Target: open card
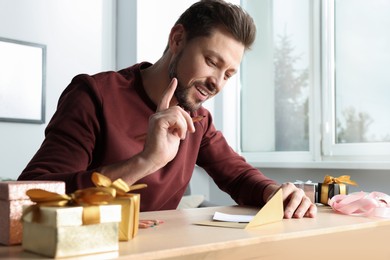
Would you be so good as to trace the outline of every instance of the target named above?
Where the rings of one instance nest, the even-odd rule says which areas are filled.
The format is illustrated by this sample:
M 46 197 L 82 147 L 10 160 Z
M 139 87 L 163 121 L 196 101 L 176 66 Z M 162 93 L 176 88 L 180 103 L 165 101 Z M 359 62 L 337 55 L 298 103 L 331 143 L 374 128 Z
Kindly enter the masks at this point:
M 284 215 L 283 206 L 282 189 L 279 189 L 274 195 L 260 210 L 255 216 L 239 215 L 232 215 L 215 212 L 214 218 L 219 220 L 208 220 L 195 223 L 195 224 L 200 225 L 235 228 L 248 229 L 254 229 L 260 226 L 282 220 Z M 249 223 L 243 223 L 248 221 L 250 219 Z

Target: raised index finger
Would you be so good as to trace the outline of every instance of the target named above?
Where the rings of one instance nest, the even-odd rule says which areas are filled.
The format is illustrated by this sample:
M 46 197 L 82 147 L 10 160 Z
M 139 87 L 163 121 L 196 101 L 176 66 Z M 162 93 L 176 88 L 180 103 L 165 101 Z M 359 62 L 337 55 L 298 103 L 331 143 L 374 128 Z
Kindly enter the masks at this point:
M 164 92 L 164 93 L 160 102 L 157 107 L 157 111 L 155 112 L 158 112 L 169 108 L 170 102 L 173 96 L 177 86 L 177 79 L 175 78 L 173 78 L 168 86 Z

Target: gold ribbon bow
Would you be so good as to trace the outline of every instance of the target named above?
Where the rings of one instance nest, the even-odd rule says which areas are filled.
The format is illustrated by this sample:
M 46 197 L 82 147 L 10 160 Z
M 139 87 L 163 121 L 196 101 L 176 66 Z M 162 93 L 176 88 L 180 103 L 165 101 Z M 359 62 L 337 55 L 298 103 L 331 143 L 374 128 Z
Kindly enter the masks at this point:
M 339 184 L 340 192 L 340 194 L 345 194 L 347 193 L 347 189 L 346 184 L 357 186 L 357 184 L 355 181 L 351 180 L 349 175 L 343 175 L 338 177 L 334 177 L 329 175 L 326 175 L 324 179 L 323 184 L 321 187 L 321 191 L 320 200 L 321 203 L 326 205 L 328 204 L 329 190 L 329 184 Z
M 92 175 L 92 182 L 97 186 L 78 190 L 69 195 L 55 193 L 40 189 L 31 189 L 26 192 L 32 202 L 37 203 L 23 210 L 22 219 L 26 215 L 31 212 L 33 213 L 33 221 L 39 222 L 40 218 L 39 206 L 54 206 L 58 207 L 71 206 L 83 206 L 83 224 L 87 225 L 100 223 L 100 210 L 98 205 L 102 205 L 107 204 L 116 197 L 120 197 L 131 196 L 128 192 L 146 187 L 146 184 L 138 184 L 129 187 L 121 178 L 113 182 L 107 177 L 94 171 Z
M 122 197 L 129 196 L 129 192 L 135 190 L 141 189 L 147 187 L 147 185 L 145 184 L 138 184 L 130 186 L 120 178 L 116 180 L 113 182 L 107 177 L 95 171 L 92 175 L 92 182 L 99 188 L 112 188 L 116 190 L 116 196 L 118 197 Z
M 22 218 L 29 213 L 32 212 L 33 216 L 33 221 L 39 222 L 40 218 L 39 206 L 55 206 L 59 207 L 79 205 L 79 206 L 83 206 L 83 214 L 82 216 L 83 224 L 87 225 L 100 223 L 100 210 L 98 205 L 103 205 L 114 199 L 116 195 L 116 191 L 114 188 L 104 187 L 93 187 L 91 188 L 81 189 L 69 195 L 55 193 L 40 189 L 31 189 L 26 192 L 32 202 L 37 203 L 25 209 L 23 212 Z
M 121 221 L 119 224 L 119 241 L 127 241 L 132 238 L 137 234 L 139 222 L 140 200 L 140 194 L 128 193 L 130 192 L 139 189 L 147 187 L 147 184 L 138 184 L 130 186 L 120 178 L 112 182 L 109 178 L 95 171 L 92 175 L 92 182 L 98 187 L 105 187 L 114 188 L 116 191 L 116 198 L 111 204 L 118 204 L 122 206 L 121 212 L 122 216 Z
M 348 184 L 352 185 L 357 186 L 357 184 L 356 182 L 351 180 L 349 175 L 343 175 L 338 177 L 334 177 L 332 176 L 326 175 L 323 182 L 325 184 L 342 184 L 340 183 Z

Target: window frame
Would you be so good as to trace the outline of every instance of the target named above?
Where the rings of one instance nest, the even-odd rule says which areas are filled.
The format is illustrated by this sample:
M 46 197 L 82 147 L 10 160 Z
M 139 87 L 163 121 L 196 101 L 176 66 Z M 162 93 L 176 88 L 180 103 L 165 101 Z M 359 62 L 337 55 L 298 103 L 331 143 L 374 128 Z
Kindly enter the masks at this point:
M 325 1 L 315 0 L 310 2 L 310 9 L 311 59 L 310 76 L 311 86 L 309 98 L 309 115 L 310 119 L 309 126 L 310 144 L 308 152 L 245 152 L 241 150 L 241 132 L 239 128 L 236 132 L 236 141 L 237 145 L 236 150 L 250 163 L 256 167 L 271 168 L 326 168 L 349 169 L 390 169 L 390 144 L 385 143 L 377 144 L 337 144 L 332 140 L 335 140 L 335 122 L 334 118 L 335 107 L 334 90 L 335 84 L 334 71 L 334 1 Z M 240 99 L 235 99 L 238 103 L 237 107 L 241 109 Z M 238 122 L 242 123 L 240 116 L 238 112 Z M 237 88 L 241 89 L 240 82 Z
M 322 148 L 323 160 L 328 161 L 364 162 L 372 164 L 376 164 L 379 168 L 381 164 L 386 165 L 385 168 L 389 168 L 390 148 L 390 143 L 386 142 L 380 143 L 358 143 L 338 144 L 335 142 L 336 138 L 335 113 L 335 90 L 336 86 L 335 81 L 335 43 L 334 39 L 335 17 L 335 8 L 334 1 L 324 1 L 322 4 L 323 23 L 322 24 L 323 37 L 322 44 L 323 48 L 322 53 L 322 72 L 323 78 L 322 82 L 323 88 L 323 128 L 322 132 L 323 138 Z

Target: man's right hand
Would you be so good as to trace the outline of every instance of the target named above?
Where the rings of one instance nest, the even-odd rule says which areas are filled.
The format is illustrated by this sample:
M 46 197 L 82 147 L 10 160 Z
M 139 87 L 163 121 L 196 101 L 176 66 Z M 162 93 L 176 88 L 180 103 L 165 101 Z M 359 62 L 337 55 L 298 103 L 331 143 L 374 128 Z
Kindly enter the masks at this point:
M 144 148 L 143 152 L 141 154 L 152 162 L 157 170 L 163 167 L 175 157 L 178 151 L 180 141 L 186 138 L 187 131 L 193 133 L 195 130 L 191 117 L 187 112 L 177 105 L 171 106 L 172 99 L 177 86 L 177 79 L 173 78 L 163 95 L 157 108 L 156 113 L 151 116 L 149 120 L 149 126 Z

